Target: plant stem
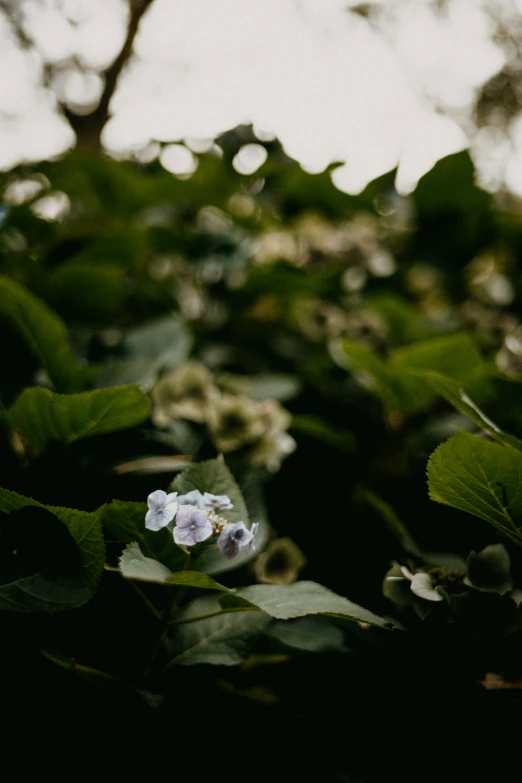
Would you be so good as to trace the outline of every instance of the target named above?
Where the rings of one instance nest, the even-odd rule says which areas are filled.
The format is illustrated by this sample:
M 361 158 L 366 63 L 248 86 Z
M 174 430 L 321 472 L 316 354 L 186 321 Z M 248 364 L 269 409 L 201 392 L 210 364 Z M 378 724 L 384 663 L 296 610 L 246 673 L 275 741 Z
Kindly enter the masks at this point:
M 144 676 L 146 681 L 150 678 L 156 660 L 168 637 L 168 624 L 163 631 L 154 649 L 146 669 Z M 187 589 L 186 587 L 182 587 L 177 590 L 176 596 L 170 608 L 170 622 L 171 624 L 179 611 L 179 605 Z M 191 553 L 188 551 L 186 561 L 182 570 L 183 571 L 187 571 L 191 561 Z
M 173 621 L 178 613 L 180 608 L 179 604 L 183 598 L 187 591 L 187 587 L 180 587 L 176 593 L 176 595 L 170 609 L 170 620 Z M 192 553 L 188 552 L 186 561 L 182 570 L 184 572 L 188 570 L 190 565 L 191 559 L 191 554 Z
M 149 610 L 154 616 L 158 620 L 163 623 L 164 620 L 161 614 L 143 592 L 132 580 L 126 580 L 140 597 Z

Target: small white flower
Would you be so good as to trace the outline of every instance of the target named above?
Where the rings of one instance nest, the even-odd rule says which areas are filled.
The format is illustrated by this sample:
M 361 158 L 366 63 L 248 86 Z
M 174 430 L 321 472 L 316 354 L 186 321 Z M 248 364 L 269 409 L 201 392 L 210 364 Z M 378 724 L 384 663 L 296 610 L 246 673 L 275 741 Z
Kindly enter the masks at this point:
M 179 505 L 186 505 L 186 504 L 194 506 L 198 508 L 204 508 L 204 499 L 202 493 L 196 489 L 178 497 L 178 501 Z
M 227 495 L 216 495 L 206 492 L 203 494 L 203 501 L 201 507 L 218 512 L 218 511 L 232 509 L 233 505 Z
M 158 531 L 169 524 L 173 519 L 178 509 L 177 492 L 168 494 L 161 490 L 156 490 L 148 496 L 147 501 L 149 508 L 145 518 L 145 525 L 147 529 L 154 531 Z
M 212 524 L 203 510 L 189 504 L 180 506 L 177 516 L 176 523 L 173 533 L 175 543 L 187 546 L 192 546 L 205 540 L 211 536 L 213 532 Z
M 253 533 L 246 528 L 243 522 L 240 522 L 226 526 L 218 539 L 217 544 L 223 556 L 228 559 L 232 559 L 238 554 L 241 549 L 250 544 L 253 538 Z
M 416 595 L 422 599 L 435 602 L 439 602 L 444 600 L 443 594 L 433 587 L 432 580 L 429 574 L 424 572 L 415 572 L 411 581 L 411 591 Z

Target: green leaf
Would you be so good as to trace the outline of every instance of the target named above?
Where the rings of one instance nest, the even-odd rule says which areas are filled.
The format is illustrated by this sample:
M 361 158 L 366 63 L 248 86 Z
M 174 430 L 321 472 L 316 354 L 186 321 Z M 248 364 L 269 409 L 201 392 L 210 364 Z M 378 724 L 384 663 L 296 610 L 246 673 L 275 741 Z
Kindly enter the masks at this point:
M 170 647 L 171 659 L 168 666 L 176 664 L 182 665 L 208 664 L 229 666 L 238 664 L 245 660 L 253 646 L 270 621 L 270 617 L 261 611 L 243 611 L 225 612 L 209 617 L 191 622 L 185 621 L 219 611 L 220 605 L 216 597 L 203 597 L 192 601 L 182 615 L 183 624 L 174 626 L 174 635 Z
M 484 592 L 494 592 L 502 595 L 512 590 L 513 584 L 510 574 L 511 566 L 508 552 L 502 544 L 488 546 L 479 552 L 472 551 L 468 557 L 467 564 L 468 574 L 464 580 L 466 584 Z
M 168 316 L 139 326 L 127 331 L 123 341 L 123 349 L 131 357 L 150 356 L 162 356 L 163 366 L 169 369 L 175 366 L 187 358 L 192 344 L 192 338 L 183 321 L 173 316 Z
M 430 458 L 428 465 L 428 481 L 431 500 L 449 505 L 477 516 L 489 522 L 519 545 L 522 539 L 518 526 L 522 521 L 522 453 L 465 432 L 457 434 L 437 448 Z
M 73 321 L 95 322 L 105 322 L 121 308 L 126 297 L 125 270 L 113 263 L 94 264 L 88 261 L 80 261 L 75 259 L 62 264 L 50 274 L 47 284 L 48 299 L 64 317 Z
M 362 343 L 346 340 L 342 340 L 342 349 L 347 359 L 349 368 L 363 374 L 365 384 L 381 398 L 388 410 L 401 409 L 403 394 L 402 387 L 388 368 L 385 362 L 370 348 Z
M 221 585 L 205 573 L 194 571 L 182 571 L 174 573 L 168 568 L 156 560 L 145 556 L 136 542 L 127 545 L 119 560 L 119 569 L 124 578 L 170 585 L 175 585 L 228 592 L 228 588 Z
M 108 433 L 135 426 L 147 418 L 150 405 L 148 396 L 136 386 L 125 386 L 102 390 L 98 390 L 71 395 L 56 394 L 39 386 L 24 390 L 10 409 L 8 414 L 10 423 L 21 432 L 24 437 L 39 450 L 44 450 L 51 441 L 70 443 L 78 439 Z
M 424 373 L 435 372 L 473 388 L 478 382 L 483 383 L 482 379 L 486 371 L 486 367 L 472 338 L 465 334 L 454 334 L 433 338 L 412 344 L 392 352 L 387 362 L 379 358 L 370 348 L 359 343 L 343 340 L 342 347 L 350 366 L 354 369 L 363 372 L 371 387 L 382 400 L 389 411 L 399 410 L 409 413 L 414 413 L 423 409 L 435 399 L 436 395 Z
M 434 399 L 435 395 L 429 383 L 419 377 L 419 372 L 432 371 L 459 382 L 471 384 L 484 370 L 485 365 L 472 338 L 468 334 L 459 333 L 419 342 L 397 350 L 392 353 L 388 362 L 388 368 L 397 382 L 402 385 L 402 408 L 410 412 L 415 412 L 425 407 Z
M 44 505 L 33 499 L 22 496 L 8 490 L 0 489 L 0 510 L 7 514 L 30 507 L 42 509 L 51 514 L 62 523 L 75 544 L 79 559 L 77 569 L 62 563 L 60 568 L 44 566 L 43 570 L 36 570 L 0 586 L 0 608 L 24 611 L 42 611 L 53 612 L 82 605 L 93 595 L 102 573 L 105 559 L 105 551 L 100 522 L 101 509 L 91 513 L 66 508 Z M 15 532 L 23 534 L 23 529 Z
M 301 581 L 289 586 L 267 585 L 254 585 L 238 590 L 235 595 L 247 601 L 272 617 L 279 619 L 286 619 L 319 614 L 341 616 L 354 621 L 367 623 L 373 626 L 384 627 L 392 627 L 392 623 L 336 594 L 319 584 L 307 581 Z
M 243 521 L 248 527 L 249 515 L 242 494 L 232 474 L 226 464 L 223 457 L 219 456 L 218 458 L 199 463 L 190 467 L 178 475 L 172 484 L 172 491 L 176 491 L 180 494 L 185 494 L 197 488 L 202 493 L 207 492 L 218 495 L 227 495 L 233 505 L 233 509 L 221 511 L 220 515 L 232 523 Z
M 120 572 L 124 578 L 157 583 L 164 584 L 172 572 L 165 566 L 156 560 L 145 556 L 141 551 L 138 543 L 129 543 L 124 549 L 119 559 L 119 568 Z
M 57 390 L 64 392 L 77 391 L 81 386 L 81 375 L 77 366 L 74 355 L 69 345 L 66 327 L 59 317 L 40 300 L 22 286 L 7 277 L 0 275 L 0 315 L 7 319 L 13 324 L 48 375 Z
M 170 574 L 166 581 L 167 584 L 198 588 L 210 590 L 214 590 L 223 592 L 227 592 L 230 589 L 220 584 L 207 574 L 196 571 L 183 571 Z
M 171 369 L 181 363 L 188 357 L 192 344 L 192 338 L 185 324 L 177 318 L 169 316 L 132 329 L 126 333 L 121 346 L 122 358 L 112 360 L 103 365 L 96 386 L 103 387 L 132 383 L 149 386 L 153 384 L 161 370 Z
M 172 533 L 166 528 L 156 531 L 151 531 L 145 528 L 145 516 L 148 509 L 147 504 L 128 501 L 115 500 L 102 508 L 101 522 L 107 538 L 128 544 L 137 542 L 144 555 L 160 562 L 171 571 L 181 570 L 186 564 L 188 557 L 184 550 L 174 543 Z
M 419 312 L 417 308 L 408 303 L 400 297 L 388 294 L 380 294 L 368 298 L 367 303 L 368 308 L 378 313 L 388 324 L 394 342 L 400 345 L 428 337 L 429 333 L 428 323 Z
M 306 652 L 322 652 L 331 651 L 342 652 L 346 650 L 343 631 L 326 618 L 318 616 L 310 616 L 287 621 L 275 621 L 267 629 L 266 636 L 278 642 L 291 649 Z
M 512 435 L 505 433 L 484 413 L 467 393 L 460 383 L 445 377 L 439 374 L 430 372 L 425 374 L 426 380 L 435 391 L 443 397 L 459 411 L 485 432 L 492 436 L 495 440 L 507 447 L 522 452 L 522 441 Z

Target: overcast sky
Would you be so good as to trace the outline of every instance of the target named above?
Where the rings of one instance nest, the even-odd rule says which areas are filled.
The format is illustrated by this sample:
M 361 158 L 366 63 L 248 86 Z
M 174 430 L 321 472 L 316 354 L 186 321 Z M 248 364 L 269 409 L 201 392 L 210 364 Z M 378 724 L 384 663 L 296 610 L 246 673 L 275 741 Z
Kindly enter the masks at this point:
M 136 41 L 134 57 L 120 80 L 111 105 L 112 117 L 102 136 L 108 150 L 119 155 L 133 149 L 145 149 L 152 138 L 162 142 L 210 138 L 238 124 L 252 122 L 258 132 L 277 134 L 287 152 L 310 171 L 320 171 L 333 160 L 346 162 L 332 174 L 336 186 L 356 194 L 372 179 L 399 164 L 397 186 L 405 193 L 440 157 L 468 146 L 470 127 L 451 118 L 468 114 L 477 89 L 504 65 L 504 52 L 491 40 L 492 24 L 480 0 L 451 0 L 446 16 L 437 16 L 426 0 L 390 0 L 378 31 L 366 19 L 346 11 L 347 0 L 155 0 L 142 22 Z M 108 66 L 121 47 L 127 20 L 126 0 L 20 0 L 26 31 L 36 41 L 37 53 L 21 51 L 4 21 L 0 21 L 0 169 L 7 170 L 22 160 L 34 161 L 61 153 L 75 142 L 71 129 L 56 111 L 54 92 L 41 87 L 42 60 L 63 63 L 76 56 L 84 71 L 72 65 L 65 67 L 55 85 L 62 99 L 87 104 L 97 98 L 102 84 L 98 71 Z M 522 124 L 514 123 L 512 144 L 493 144 L 485 133 L 482 154 L 476 138 L 483 178 L 492 188 L 505 178 L 512 189 L 522 195 Z

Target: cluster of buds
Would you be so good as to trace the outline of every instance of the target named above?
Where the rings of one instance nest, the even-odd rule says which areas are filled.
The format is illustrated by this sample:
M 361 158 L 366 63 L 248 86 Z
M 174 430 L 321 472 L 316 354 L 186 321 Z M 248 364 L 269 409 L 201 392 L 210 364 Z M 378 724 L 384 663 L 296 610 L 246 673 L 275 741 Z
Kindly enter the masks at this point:
M 218 548 L 225 558 L 232 559 L 247 546 L 249 551 L 254 551 L 258 523 L 254 523 L 250 531 L 242 521 L 233 524 L 218 514 L 219 511 L 232 509 L 233 505 L 227 495 L 216 495 L 206 492 L 202 493 L 197 489 L 181 496 L 176 492 L 167 494 L 162 490 L 156 490 L 148 496 L 147 502 L 149 507 L 145 519 L 145 527 L 154 532 L 166 527 L 172 530 L 175 543 L 184 546 L 193 546 L 212 537 L 217 537 Z
M 271 472 L 277 471 L 283 459 L 295 450 L 296 442 L 287 432 L 291 422 L 291 415 L 277 400 L 255 401 L 241 390 L 241 378 L 215 375 L 202 364 L 195 362 L 186 362 L 164 375 L 152 390 L 153 411 L 152 418 L 157 427 L 170 427 L 178 417 L 206 425 L 210 438 L 217 449 L 222 453 L 238 452 L 249 462 L 266 467 Z

